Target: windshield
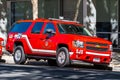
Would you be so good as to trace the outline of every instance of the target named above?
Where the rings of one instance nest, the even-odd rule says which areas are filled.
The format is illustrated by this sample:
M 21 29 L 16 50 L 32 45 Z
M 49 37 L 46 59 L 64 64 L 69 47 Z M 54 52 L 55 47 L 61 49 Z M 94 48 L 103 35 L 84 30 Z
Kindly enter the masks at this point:
M 65 34 L 76 34 L 81 35 L 92 36 L 92 35 L 86 28 L 82 26 L 78 26 L 71 24 L 58 24 L 58 28 L 60 33 Z

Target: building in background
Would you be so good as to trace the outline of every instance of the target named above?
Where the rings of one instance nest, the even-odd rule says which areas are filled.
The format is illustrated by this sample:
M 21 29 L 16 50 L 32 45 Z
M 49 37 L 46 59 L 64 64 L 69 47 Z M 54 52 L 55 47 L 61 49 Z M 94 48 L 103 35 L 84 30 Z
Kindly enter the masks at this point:
M 23 19 L 34 19 L 34 14 L 37 14 L 39 18 L 59 18 L 59 16 L 63 16 L 65 19 L 72 20 L 76 20 L 83 24 L 90 30 L 92 34 L 104 38 L 113 42 L 113 45 L 114 49 L 118 49 L 120 50 L 120 13 L 119 14 L 120 6 L 120 1 L 118 0 L 35 0 L 33 1 L 38 1 L 37 4 L 39 5 L 35 6 L 32 1 L 33 0 L 0 0 L 0 37 L 2 37 L 6 40 L 7 33 L 13 23 L 18 20 Z M 35 8 L 33 7 L 37 7 L 36 9 L 38 10 L 34 11 Z M 34 12 L 38 11 L 37 12 L 37 13 Z

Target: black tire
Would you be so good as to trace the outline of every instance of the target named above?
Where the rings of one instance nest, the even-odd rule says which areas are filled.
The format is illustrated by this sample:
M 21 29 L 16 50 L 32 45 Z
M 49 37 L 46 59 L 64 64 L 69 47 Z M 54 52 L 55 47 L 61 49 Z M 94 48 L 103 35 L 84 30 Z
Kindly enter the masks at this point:
M 22 46 L 17 46 L 14 51 L 14 56 L 13 54 L 14 62 L 17 64 L 24 64 L 26 61 L 26 57 L 24 53 L 24 50 Z
M 63 67 L 69 65 L 70 64 L 69 55 L 68 49 L 66 47 L 62 47 L 58 49 L 56 59 L 57 64 L 59 67 Z
M 51 66 L 56 66 L 57 65 L 56 60 L 52 59 L 48 59 L 47 62 L 48 60 L 48 65 Z
M 7 60 L 1 59 L 0 58 L 0 63 L 5 63 L 6 61 Z
M 96 68 L 100 68 L 105 69 L 109 68 L 108 64 L 94 64 L 95 69 Z

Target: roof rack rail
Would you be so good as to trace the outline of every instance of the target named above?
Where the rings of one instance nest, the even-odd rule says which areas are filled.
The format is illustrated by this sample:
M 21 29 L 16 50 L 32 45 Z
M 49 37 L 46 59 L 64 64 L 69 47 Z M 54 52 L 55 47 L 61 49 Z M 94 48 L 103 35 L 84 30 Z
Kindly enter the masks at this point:
M 62 20 L 62 19 L 50 18 L 47 19 L 52 20 Z
M 60 20 L 68 22 L 73 22 L 80 23 L 78 21 L 74 21 L 61 19 L 51 18 L 47 18 L 50 20 Z

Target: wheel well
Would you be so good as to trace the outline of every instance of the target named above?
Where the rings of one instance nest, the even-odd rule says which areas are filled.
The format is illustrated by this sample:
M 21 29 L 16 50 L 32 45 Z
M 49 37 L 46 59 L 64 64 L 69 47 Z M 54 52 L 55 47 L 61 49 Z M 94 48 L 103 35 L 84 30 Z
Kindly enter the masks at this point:
M 69 51 L 69 48 L 67 44 L 59 44 L 57 48 L 57 50 L 62 47 L 66 47 Z
M 14 48 L 15 47 L 20 45 L 23 46 L 22 42 L 18 41 L 17 40 L 14 44 Z

